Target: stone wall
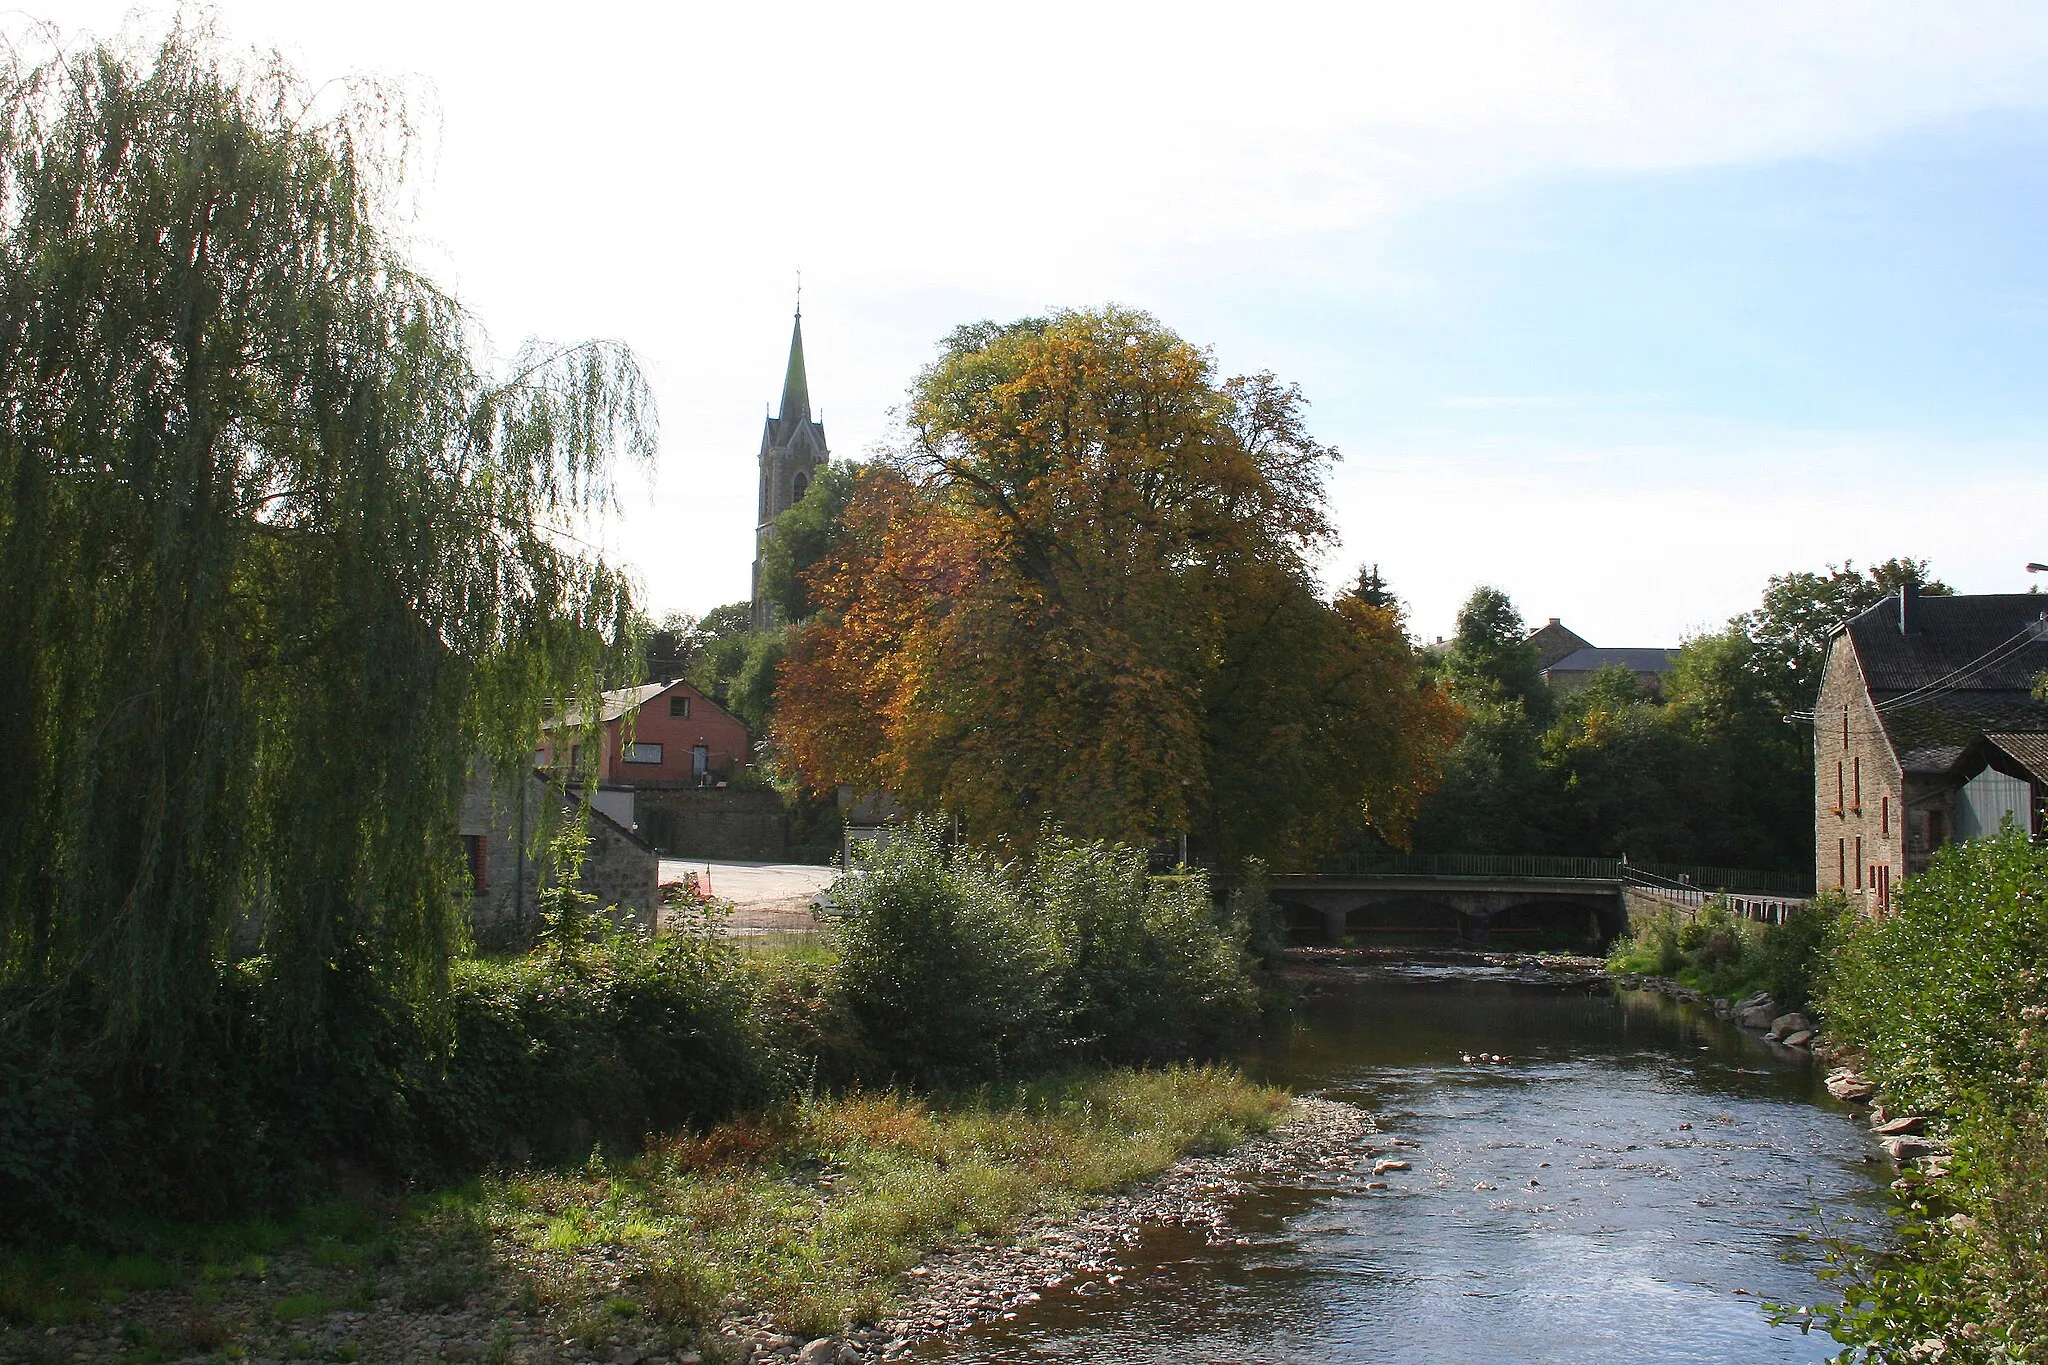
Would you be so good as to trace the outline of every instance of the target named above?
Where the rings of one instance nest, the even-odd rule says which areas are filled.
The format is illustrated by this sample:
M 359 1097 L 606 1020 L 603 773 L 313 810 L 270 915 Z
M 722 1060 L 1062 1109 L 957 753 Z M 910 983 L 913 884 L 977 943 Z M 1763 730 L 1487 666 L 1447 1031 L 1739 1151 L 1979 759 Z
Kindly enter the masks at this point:
M 1816 890 L 1840 887 L 1851 901 L 1871 910 L 1881 908 L 1882 888 L 1896 885 L 1908 872 L 1905 834 L 1907 819 L 1905 780 L 1873 704 L 1850 635 L 1844 631 L 1833 641 L 1815 714 L 1815 792 Z
M 489 936 L 516 936 L 538 916 L 541 869 L 530 847 L 539 828 L 543 802 L 552 801 L 561 818 L 574 817 L 579 804 L 532 772 L 509 783 L 494 783 L 479 769 L 466 785 L 459 829 L 466 841 L 483 840 L 483 884 L 472 893 L 471 916 L 478 931 Z M 659 900 L 659 858 L 653 848 L 601 812 L 592 811 L 589 818 L 590 843 L 578 879 L 582 889 L 598 898 L 599 907 L 618 907 L 621 920 L 652 929 Z
M 642 837 L 661 850 L 674 856 L 739 861 L 777 862 L 787 858 L 787 823 L 780 794 L 769 790 L 659 789 L 642 787 L 636 794 L 636 817 Z

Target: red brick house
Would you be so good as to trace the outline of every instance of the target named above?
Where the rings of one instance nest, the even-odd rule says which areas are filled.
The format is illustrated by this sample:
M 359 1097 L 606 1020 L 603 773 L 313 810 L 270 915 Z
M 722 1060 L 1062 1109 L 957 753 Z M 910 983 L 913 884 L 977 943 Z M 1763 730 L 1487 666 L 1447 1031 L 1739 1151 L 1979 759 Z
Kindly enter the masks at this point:
M 605 692 L 599 717 L 603 735 L 597 775 L 600 785 L 643 787 L 712 787 L 727 781 L 749 762 L 750 745 L 747 725 L 686 682 L 676 681 Z M 582 740 L 572 735 L 583 719 L 573 714 L 564 718 L 562 741 L 570 751 L 557 753 L 554 728 L 545 733 L 536 755 L 538 766 L 555 770 L 580 766 Z
M 1934 850 L 1947 841 L 1995 834 L 2008 815 L 2029 835 L 2042 833 L 2042 801 L 2048 794 L 2048 706 L 2031 695 L 2035 681 L 2048 667 L 2048 597 L 2030 594 L 1923 597 L 1913 585 L 1835 628 L 1815 709 L 1816 887 L 1840 889 L 1870 910 L 1886 910 L 1896 881 L 1924 869 Z

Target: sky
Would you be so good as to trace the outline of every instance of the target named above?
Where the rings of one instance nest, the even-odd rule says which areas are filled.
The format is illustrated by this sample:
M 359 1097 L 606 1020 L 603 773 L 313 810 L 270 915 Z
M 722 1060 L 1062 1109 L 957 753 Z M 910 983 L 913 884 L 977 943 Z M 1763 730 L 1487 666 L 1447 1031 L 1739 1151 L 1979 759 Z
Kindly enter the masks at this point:
M 409 101 L 425 152 L 401 206 L 417 260 L 462 297 L 507 357 L 526 339 L 618 338 L 637 352 L 661 406 L 658 466 L 626 475 L 608 547 L 635 567 L 651 608 L 698 613 L 747 595 L 761 415 L 779 391 L 800 270 L 811 390 L 837 456 L 859 457 L 885 437 L 908 383 L 955 324 L 1113 302 L 1141 308 L 1213 353 L 1223 374 L 1270 370 L 1303 386 L 1315 434 L 1343 451 L 1329 488 L 1342 543 L 1319 568 L 1333 585 L 1375 561 L 1425 639 L 1450 634 L 1459 603 L 1480 582 L 1506 589 L 1533 626 L 1554 615 L 1601 646 L 1670 645 L 1754 605 L 1771 573 L 1913 554 L 1961 592 L 2024 591 L 2028 560 L 2048 560 L 2048 404 L 2048 8 L 2034 0 L 1719 0 L 1713 5 L 1488 2 L 891 4 L 492 4 L 230 0 L 206 11 L 231 49 L 276 48 L 314 84 L 373 76 Z M 46 0 L 1 20 L 19 43 L 47 21 L 65 41 L 146 39 L 179 12 L 91 0 Z

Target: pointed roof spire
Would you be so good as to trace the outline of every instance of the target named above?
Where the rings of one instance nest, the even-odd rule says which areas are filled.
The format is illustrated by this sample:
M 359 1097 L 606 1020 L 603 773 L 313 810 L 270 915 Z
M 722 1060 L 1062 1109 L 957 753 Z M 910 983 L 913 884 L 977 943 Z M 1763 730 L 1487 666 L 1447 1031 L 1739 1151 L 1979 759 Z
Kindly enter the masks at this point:
M 801 313 L 799 304 L 793 329 L 787 370 L 778 421 L 784 421 L 794 418 L 807 421 L 810 417 L 810 407 L 801 333 Z

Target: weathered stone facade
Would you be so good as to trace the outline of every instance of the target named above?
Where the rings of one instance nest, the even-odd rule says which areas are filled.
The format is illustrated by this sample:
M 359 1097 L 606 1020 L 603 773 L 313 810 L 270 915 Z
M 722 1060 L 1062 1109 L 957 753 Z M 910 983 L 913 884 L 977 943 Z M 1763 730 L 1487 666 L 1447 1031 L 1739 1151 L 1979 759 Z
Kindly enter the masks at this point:
M 533 848 L 545 803 L 552 803 L 559 818 L 574 818 L 580 806 L 574 797 L 533 771 L 507 782 L 493 782 L 480 767 L 466 785 L 459 826 L 472 878 L 471 916 L 478 931 L 494 935 L 516 935 L 537 918 L 542 873 Z M 578 880 L 583 890 L 597 897 L 600 907 L 616 908 L 620 919 L 652 930 L 659 901 L 659 858 L 653 848 L 608 816 L 594 809 L 589 815 L 590 841 Z
M 659 850 L 674 856 L 743 861 L 781 862 L 787 857 L 787 823 L 781 795 L 771 790 L 713 790 L 644 788 L 638 790 L 636 811 L 642 837 Z
M 1888 888 L 1909 873 L 1907 815 L 1915 809 L 1914 797 L 1927 794 L 1908 790 L 1906 778 L 1886 736 L 1859 660 L 1846 634 L 1838 637 L 1830 650 L 1815 715 L 1816 798 L 1815 803 L 1816 889 L 1839 888 L 1869 909 L 1884 908 Z M 1920 862 L 1926 856 L 1926 807 L 1920 806 Z
M 1993 832 L 2008 813 L 2030 832 L 2041 827 L 2039 806 L 2048 781 L 2048 707 L 2032 695 L 2034 680 L 2048 665 L 2048 611 L 2035 595 L 1924 596 L 1914 584 L 1838 626 L 1832 637 L 1814 714 L 1816 872 L 1819 889 L 1838 888 L 1866 909 L 1889 910 L 1893 886 L 1923 868 L 1942 843 Z

